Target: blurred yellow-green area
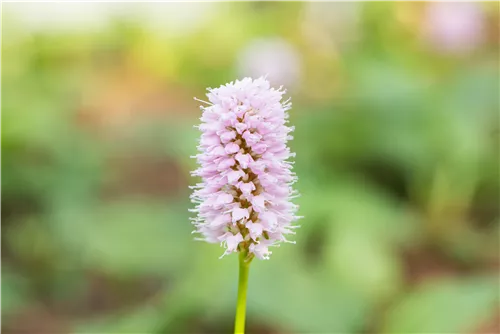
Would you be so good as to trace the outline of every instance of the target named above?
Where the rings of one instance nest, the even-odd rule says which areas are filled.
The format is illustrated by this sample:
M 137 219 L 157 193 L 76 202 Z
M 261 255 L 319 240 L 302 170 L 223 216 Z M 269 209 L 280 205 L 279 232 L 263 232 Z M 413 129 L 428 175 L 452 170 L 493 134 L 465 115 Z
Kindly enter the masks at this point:
M 60 3 L 4 3 L 2 19 L 2 333 L 228 333 L 232 331 L 237 285 L 237 255 L 220 258 L 223 247 L 193 240 L 188 186 L 198 182 L 188 173 L 197 167 L 190 156 L 196 154 L 200 109 L 193 97 L 204 98 L 205 90 L 245 76 L 267 75 L 274 86 L 284 85 L 294 104 L 289 117 L 296 130 L 290 147 L 297 153 L 295 171 L 299 177 L 301 228 L 297 230 L 296 245 L 286 244 L 273 250 L 271 261 L 253 260 L 250 271 L 247 324 L 248 333 L 500 333 L 499 286 L 499 3 L 348 2 Z

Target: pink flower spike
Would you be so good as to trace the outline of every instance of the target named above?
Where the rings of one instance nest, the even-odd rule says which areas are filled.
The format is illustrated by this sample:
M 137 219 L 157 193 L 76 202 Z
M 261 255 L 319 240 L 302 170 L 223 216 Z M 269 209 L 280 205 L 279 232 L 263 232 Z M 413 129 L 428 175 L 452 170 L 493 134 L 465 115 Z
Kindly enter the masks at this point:
M 291 105 L 288 100 L 282 101 L 284 90 L 271 88 L 269 82 L 264 78 L 255 79 L 246 78 L 209 90 L 207 95 L 210 104 L 202 108 L 201 124 L 198 128 L 202 133 L 196 157 L 199 168 L 191 174 L 202 179 L 194 188 L 191 198 L 196 206 L 192 211 L 197 213 L 197 217 L 192 218 L 196 231 L 208 242 L 220 242 L 226 249 L 223 256 L 235 252 L 243 252 L 249 258 L 268 259 L 271 253 L 268 248 L 288 241 L 285 235 L 294 233 L 294 222 L 300 218 L 296 213 L 298 206 L 290 201 L 298 195 L 291 185 L 298 179 L 293 172 L 291 160 L 294 156 L 287 146 L 293 127 L 287 125 L 287 113 Z

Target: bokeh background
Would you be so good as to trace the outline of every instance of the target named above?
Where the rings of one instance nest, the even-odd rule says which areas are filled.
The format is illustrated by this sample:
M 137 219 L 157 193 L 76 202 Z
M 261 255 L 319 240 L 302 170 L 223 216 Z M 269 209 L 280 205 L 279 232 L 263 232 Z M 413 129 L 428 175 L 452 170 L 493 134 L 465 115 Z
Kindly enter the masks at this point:
M 199 104 L 192 97 L 204 98 L 205 90 L 244 76 L 267 75 L 274 85 L 285 85 L 294 103 L 290 120 L 296 127 L 292 148 L 297 154 L 295 170 L 299 177 L 301 227 L 296 236 L 297 244 L 275 249 L 271 261 L 254 261 L 251 267 L 248 307 L 248 333 L 500 333 L 499 286 L 499 3 L 384 3 L 216 2 L 212 3 L 4 3 L 2 23 L 2 333 L 231 333 L 237 287 L 237 255 L 218 260 L 223 251 L 219 246 L 192 241 L 187 186 L 196 182 L 189 174 L 196 162 L 188 157 L 196 153 Z

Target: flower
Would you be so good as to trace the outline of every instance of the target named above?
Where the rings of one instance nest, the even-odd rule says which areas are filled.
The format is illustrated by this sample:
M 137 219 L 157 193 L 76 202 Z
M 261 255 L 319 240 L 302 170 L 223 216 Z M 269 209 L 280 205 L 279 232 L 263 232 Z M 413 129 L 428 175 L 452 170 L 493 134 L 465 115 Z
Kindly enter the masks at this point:
M 484 13 L 479 3 L 456 2 L 432 2 L 427 5 L 426 15 L 424 19 L 424 37 L 427 42 L 438 51 L 445 53 L 464 53 L 473 50 L 481 44 L 484 40 L 485 20 Z
M 195 156 L 200 167 L 191 174 L 202 178 L 202 182 L 193 187 L 192 201 L 198 205 L 190 211 L 197 212 L 197 217 L 191 219 L 196 228 L 195 233 L 201 234 L 201 240 L 214 243 L 220 242 L 226 249 L 222 256 L 235 252 L 243 252 L 250 258 L 269 259 L 269 246 L 276 246 L 281 242 L 292 242 L 286 239 L 286 234 L 294 234 L 292 223 L 299 218 L 295 213 L 299 207 L 290 201 L 298 195 L 291 185 L 298 179 L 292 171 L 292 163 L 288 159 L 294 156 L 287 146 L 287 141 L 293 139 L 289 134 L 294 128 L 287 126 L 288 111 L 291 106 L 289 100 L 282 102 L 284 90 L 271 88 L 269 83 L 264 77 L 254 80 L 246 78 L 209 90 L 207 106 L 202 108 L 201 125 L 197 126 L 202 133 L 198 149 L 200 153 Z

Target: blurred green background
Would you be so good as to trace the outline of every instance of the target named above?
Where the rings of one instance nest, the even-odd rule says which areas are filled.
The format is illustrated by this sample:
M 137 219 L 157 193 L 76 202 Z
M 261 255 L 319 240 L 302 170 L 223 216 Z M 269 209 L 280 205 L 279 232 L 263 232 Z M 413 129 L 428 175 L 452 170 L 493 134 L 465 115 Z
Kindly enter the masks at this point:
M 223 251 L 219 246 L 193 241 L 188 186 L 197 181 L 189 176 L 196 162 L 188 157 L 196 152 L 200 106 L 192 97 L 204 98 L 206 87 L 215 87 L 237 78 L 267 74 L 274 85 L 285 85 L 294 103 L 290 121 L 297 127 L 290 147 L 297 152 L 295 170 L 299 177 L 301 227 L 296 236 L 297 244 L 276 248 L 270 261 L 254 261 L 251 267 L 248 306 L 248 333 L 500 333 L 499 288 L 499 3 L 372 3 L 228 2 L 224 3 L 4 3 L 2 31 L 2 333 L 231 333 L 237 289 L 237 255 L 218 260 Z

